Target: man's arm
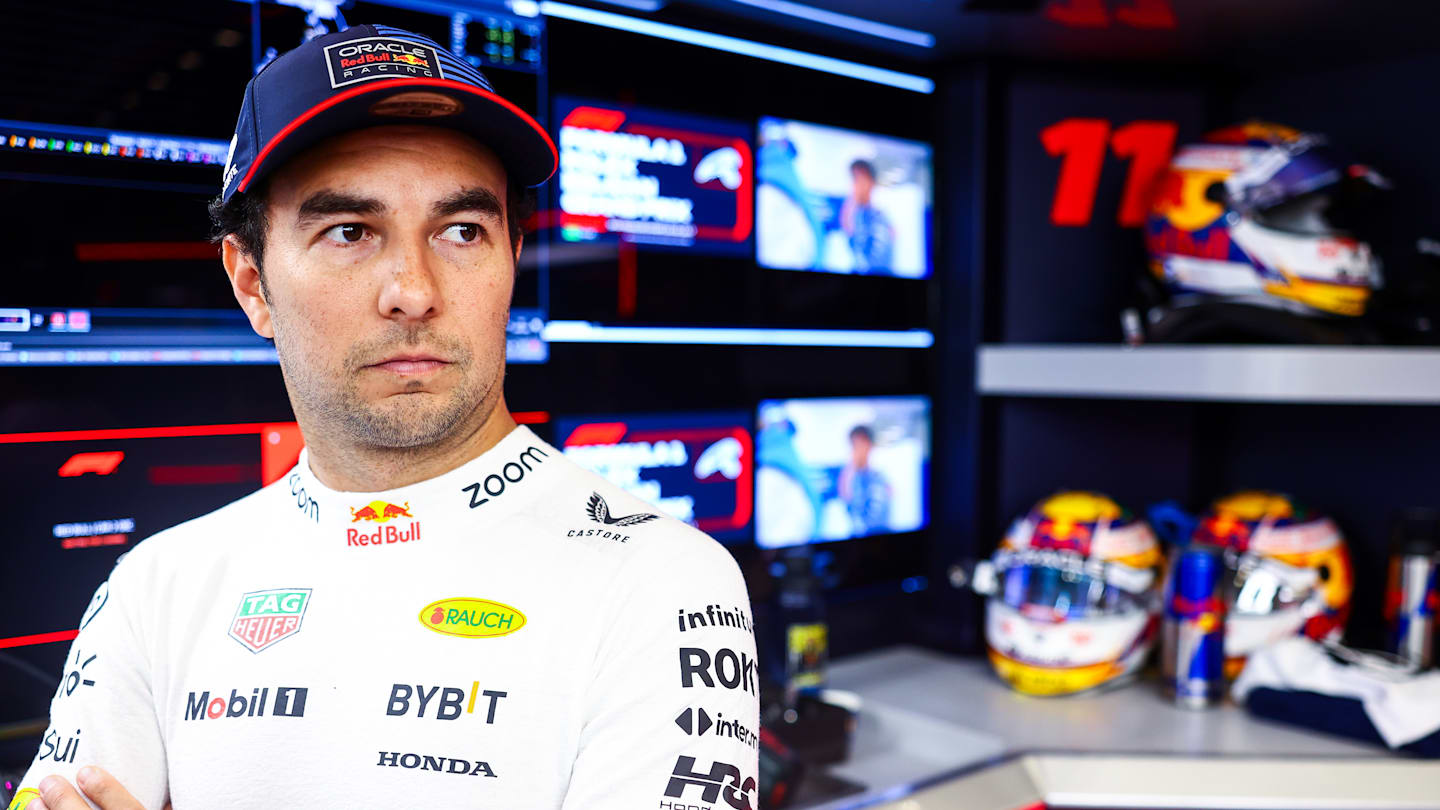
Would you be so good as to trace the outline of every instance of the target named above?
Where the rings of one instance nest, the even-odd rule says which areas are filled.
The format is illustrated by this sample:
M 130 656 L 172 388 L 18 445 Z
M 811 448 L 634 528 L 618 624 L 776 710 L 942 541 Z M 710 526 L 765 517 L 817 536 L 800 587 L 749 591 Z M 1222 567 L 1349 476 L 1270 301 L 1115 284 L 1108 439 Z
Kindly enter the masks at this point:
M 81 618 L 80 631 L 70 647 L 50 710 L 50 722 L 37 754 L 21 783 L 11 810 L 25 808 L 47 776 L 55 775 L 74 785 L 80 768 L 96 764 L 110 772 L 144 808 L 161 808 L 167 797 L 166 757 L 151 690 L 148 654 L 135 629 L 135 604 L 145 596 L 138 568 L 131 560 L 121 560 L 108 581 L 100 586 Z
M 681 808 L 709 802 L 718 809 L 755 810 L 758 792 L 759 682 L 751 610 L 743 578 L 731 555 L 716 542 L 676 537 L 674 545 L 694 552 L 628 566 L 614 582 L 617 609 L 610 615 L 587 700 L 587 717 L 563 810 L 631 810 L 642 807 Z

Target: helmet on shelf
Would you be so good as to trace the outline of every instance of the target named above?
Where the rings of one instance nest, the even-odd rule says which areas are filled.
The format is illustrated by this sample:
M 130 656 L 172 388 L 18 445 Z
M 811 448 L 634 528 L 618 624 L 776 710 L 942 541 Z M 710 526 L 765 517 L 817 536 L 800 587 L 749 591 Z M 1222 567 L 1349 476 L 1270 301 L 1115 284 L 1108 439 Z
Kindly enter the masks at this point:
M 1236 677 L 1250 654 L 1268 643 L 1300 633 L 1316 640 L 1339 640 L 1348 617 L 1354 580 L 1353 569 L 1344 537 L 1335 522 L 1294 503 L 1288 496 L 1265 491 L 1244 491 L 1217 500 L 1198 524 L 1191 542 L 1223 546 L 1228 574 L 1226 578 L 1227 621 L 1225 639 L 1226 675 Z
M 1363 315 L 1373 293 L 1381 286 L 1380 263 L 1371 248 L 1356 232 L 1368 211 L 1361 190 L 1388 187 L 1388 182 L 1370 168 L 1338 161 L 1321 136 L 1270 123 L 1251 122 L 1215 131 L 1198 143 L 1180 147 L 1156 188 L 1144 229 L 1150 272 L 1169 296 L 1168 310 L 1231 305 L 1214 313 L 1223 328 L 1285 334 L 1285 327 L 1265 322 L 1253 323 L 1255 307 L 1301 317 Z M 1178 330 L 1189 334 L 1202 330 L 1182 311 Z M 1309 337 L 1303 325 L 1295 327 L 1301 341 Z M 1249 308 L 1250 317 L 1233 309 L 1236 304 Z
M 986 640 L 989 658 L 999 677 L 1019 692 L 1035 695 L 1060 695 L 1083 691 L 1116 681 L 1135 672 L 1143 662 L 1157 634 L 1163 566 L 1162 552 L 1149 526 L 1103 494 L 1067 490 L 1047 498 L 1013 523 L 989 564 L 994 578 L 986 613 Z

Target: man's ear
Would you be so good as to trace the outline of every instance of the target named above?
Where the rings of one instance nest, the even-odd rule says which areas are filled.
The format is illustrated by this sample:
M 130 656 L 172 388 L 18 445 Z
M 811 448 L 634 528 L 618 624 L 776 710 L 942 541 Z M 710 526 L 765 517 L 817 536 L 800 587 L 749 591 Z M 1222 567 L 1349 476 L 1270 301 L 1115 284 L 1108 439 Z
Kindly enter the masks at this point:
M 513 256 L 514 266 L 518 269 L 519 260 L 523 247 L 524 236 L 522 232 L 518 237 L 515 243 Z
M 272 339 L 274 335 L 269 306 L 265 298 L 258 267 L 250 256 L 242 249 L 238 240 L 234 234 L 228 234 L 223 239 L 221 252 L 223 265 L 231 283 L 236 300 L 245 312 L 255 332 L 262 337 Z

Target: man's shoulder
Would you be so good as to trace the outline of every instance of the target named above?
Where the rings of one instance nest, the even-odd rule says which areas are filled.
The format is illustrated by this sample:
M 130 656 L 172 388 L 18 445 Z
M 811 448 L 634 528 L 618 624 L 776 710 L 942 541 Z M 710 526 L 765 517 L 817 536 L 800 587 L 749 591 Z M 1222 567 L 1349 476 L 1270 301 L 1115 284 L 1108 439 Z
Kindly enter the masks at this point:
M 556 525 L 564 539 L 579 548 L 589 549 L 598 554 L 621 557 L 626 569 L 650 569 L 661 567 L 672 570 L 711 569 L 718 565 L 736 568 L 733 556 L 717 541 L 696 527 L 669 515 L 659 508 L 567 458 L 564 462 L 567 469 L 556 487 L 532 509 L 532 515 Z
M 152 564 L 200 555 L 211 555 L 233 547 L 248 537 L 265 536 L 264 526 L 283 516 L 276 510 L 281 501 L 279 489 L 285 486 L 283 478 L 216 509 L 157 532 L 139 543 L 125 557 L 146 560 Z

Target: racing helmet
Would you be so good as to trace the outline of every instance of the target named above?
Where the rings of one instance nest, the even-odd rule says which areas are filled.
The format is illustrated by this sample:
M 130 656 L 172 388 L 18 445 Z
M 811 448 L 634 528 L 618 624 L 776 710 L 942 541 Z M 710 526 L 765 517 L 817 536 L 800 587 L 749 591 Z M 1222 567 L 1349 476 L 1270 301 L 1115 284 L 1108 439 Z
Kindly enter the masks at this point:
M 990 562 L 994 578 L 987 606 L 985 631 L 989 658 L 999 677 L 1019 692 L 1034 695 L 1062 695 L 1088 690 L 1130 675 L 1141 666 L 1157 634 L 1163 563 L 1161 550 L 1150 527 L 1103 494 L 1067 490 L 1047 498 L 1013 523 Z
M 1380 263 L 1369 245 L 1353 232 L 1366 213 L 1362 188 L 1388 188 L 1388 181 L 1366 166 L 1342 164 L 1326 147 L 1324 138 L 1276 124 L 1254 121 L 1212 132 L 1199 143 L 1180 147 L 1156 188 L 1144 229 L 1150 271 L 1174 300 L 1228 301 L 1288 311 L 1300 315 L 1361 316 L 1373 292 L 1381 286 Z
M 1223 547 L 1226 566 L 1225 596 L 1228 610 L 1225 636 L 1226 676 L 1236 678 L 1249 655 L 1268 643 L 1299 634 L 1318 640 L 1339 640 L 1349 613 L 1354 574 L 1346 543 L 1337 525 L 1329 518 L 1310 511 L 1281 494 L 1262 491 L 1243 491 L 1217 500 L 1197 525 L 1191 541 Z

